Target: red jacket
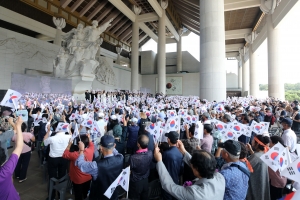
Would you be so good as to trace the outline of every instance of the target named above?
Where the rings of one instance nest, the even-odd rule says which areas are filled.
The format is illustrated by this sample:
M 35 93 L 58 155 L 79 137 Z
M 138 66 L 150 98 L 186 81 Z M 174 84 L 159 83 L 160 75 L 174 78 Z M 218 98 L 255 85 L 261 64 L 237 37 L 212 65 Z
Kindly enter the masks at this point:
M 69 172 L 70 180 L 76 184 L 81 184 L 91 180 L 92 176 L 88 174 L 81 172 L 79 168 L 76 165 L 75 167 L 75 162 L 79 156 L 79 152 L 75 151 L 76 152 L 70 152 L 70 151 L 66 149 L 63 154 L 63 158 L 70 160 L 70 170 Z M 93 142 L 89 142 L 89 147 L 84 150 L 84 154 L 86 162 L 87 161 L 92 161 L 94 152 L 94 146 Z

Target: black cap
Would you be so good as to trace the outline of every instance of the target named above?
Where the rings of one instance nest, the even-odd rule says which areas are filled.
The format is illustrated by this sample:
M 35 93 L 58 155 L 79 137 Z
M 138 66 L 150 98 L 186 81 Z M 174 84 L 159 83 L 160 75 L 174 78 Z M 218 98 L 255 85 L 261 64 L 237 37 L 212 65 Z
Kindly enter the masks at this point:
M 287 118 L 283 118 L 281 121 L 281 123 L 285 123 L 286 124 L 290 127 L 292 126 L 293 121 L 291 119 Z
M 179 138 L 179 134 L 175 131 L 171 131 L 171 132 L 165 134 L 165 136 L 169 138 L 172 143 L 175 144 Z
M 224 148 L 226 151 L 235 156 L 239 156 L 241 151 L 241 146 L 239 142 L 232 140 L 228 140 L 223 143 L 219 143 L 218 146 L 219 147 Z
M 293 110 L 299 111 L 297 110 L 299 110 L 299 106 L 297 104 L 294 108 L 293 106 Z
M 113 147 L 115 143 L 115 140 L 113 136 L 109 135 L 103 135 L 105 136 L 101 137 L 100 145 L 103 147 L 107 148 L 109 149 Z

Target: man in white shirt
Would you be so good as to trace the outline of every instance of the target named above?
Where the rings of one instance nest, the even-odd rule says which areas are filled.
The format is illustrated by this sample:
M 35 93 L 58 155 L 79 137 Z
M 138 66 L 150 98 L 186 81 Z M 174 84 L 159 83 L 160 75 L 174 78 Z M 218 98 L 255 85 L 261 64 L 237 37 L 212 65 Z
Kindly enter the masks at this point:
M 291 131 L 292 123 L 293 123 L 291 119 L 287 118 L 283 118 L 285 119 L 282 119 L 281 123 L 284 131 L 282 135 L 282 140 L 283 138 L 284 143 L 289 149 L 291 153 L 295 152 L 296 148 L 297 141 L 297 137 L 294 131 L 292 129 Z
M 70 140 L 71 136 L 70 134 L 66 135 L 65 132 L 58 132 L 53 136 L 49 137 L 50 131 L 50 125 L 47 126 L 48 130 L 44 138 L 44 145 L 46 146 L 50 145 L 50 150 L 48 162 L 48 168 L 49 180 L 54 177 L 55 178 L 59 179 L 66 175 L 67 165 L 68 167 L 68 161 L 64 158 L 62 156 Z M 51 200 L 55 198 L 55 190 L 54 189 L 52 193 Z
M 98 119 L 97 123 L 100 130 L 100 132 L 102 136 L 106 133 L 107 127 L 107 122 L 105 122 L 104 118 L 104 114 L 105 113 L 102 112 L 98 113 Z

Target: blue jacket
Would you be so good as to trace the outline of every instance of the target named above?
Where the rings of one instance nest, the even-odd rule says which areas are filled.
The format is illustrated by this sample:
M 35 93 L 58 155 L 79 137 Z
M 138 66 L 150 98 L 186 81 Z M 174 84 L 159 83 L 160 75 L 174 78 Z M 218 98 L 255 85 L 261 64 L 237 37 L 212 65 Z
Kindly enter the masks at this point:
M 137 145 L 137 141 L 138 137 L 139 126 L 128 126 L 128 135 L 127 148 L 131 148 L 135 149 Z
M 174 147 L 170 147 L 167 151 L 163 152 L 162 159 L 165 166 L 173 180 L 175 184 L 179 184 L 179 178 L 181 171 L 183 167 L 183 156 L 179 150 L 178 151 L 177 147 L 173 146 Z

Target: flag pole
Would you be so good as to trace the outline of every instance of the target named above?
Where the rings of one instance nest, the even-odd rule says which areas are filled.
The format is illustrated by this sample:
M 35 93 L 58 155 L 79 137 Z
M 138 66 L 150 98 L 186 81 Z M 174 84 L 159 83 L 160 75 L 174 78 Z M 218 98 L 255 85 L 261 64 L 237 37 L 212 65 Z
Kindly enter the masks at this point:
M 127 193 L 126 199 L 128 199 L 129 187 L 129 182 L 130 184 L 129 178 L 130 180 L 130 173 L 129 174 L 127 175 L 129 176 L 128 179 Z M 130 172 L 130 168 L 130 167 L 129 165 L 129 173 Z

